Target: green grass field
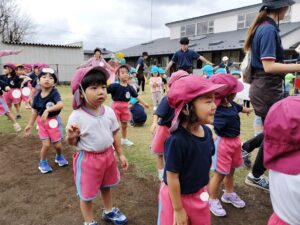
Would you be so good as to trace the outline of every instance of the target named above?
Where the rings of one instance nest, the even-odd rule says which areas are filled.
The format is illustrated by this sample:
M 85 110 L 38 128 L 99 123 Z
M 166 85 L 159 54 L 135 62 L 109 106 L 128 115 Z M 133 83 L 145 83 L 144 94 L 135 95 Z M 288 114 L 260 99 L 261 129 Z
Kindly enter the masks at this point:
M 156 175 L 155 155 L 151 154 L 150 147 L 152 136 L 149 129 L 152 122 L 152 106 L 147 110 L 148 118 L 146 124 L 142 127 L 128 127 L 128 138 L 133 141 L 135 145 L 131 147 L 124 147 L 125 154 L 128 159 L 129 163 L 135 165 L 139 174 L 142 176 L 152 175 Z M 64 104 L 64 108 L 60 114 L 62 118 L 64 125 L 65 126 L 69 116 L 72 110 L 72 96 L 71 91 L 69 86 L 63 86 L 58 87 L 60 93 L 62 97 Z M 249 116 L 249 117 L 244 114 L 240 114 L 242 127 L 241 135 L 242 141 L 244 141 L 253 136 L 253 115 Z M 11 123 L 4 115 L 0 119 L 0 133 L 15 133 Z M 24 129 L 31 115 L 31 111 L 27 109 L 22 105 L 21 115 L 22 113 L 22 119 L 18 121 L 23 129 Z M 244 168 L 242 168 L 237 170 L 236 176 L 236 180 L 238 183 L 243 181 L 248 171 Z M 152 103 L 149 87 L 146 87 L 146 94 L 140 96 L 151 105 Z M 109 94 L 106 102 L 107 106 L 111 104 L 111 97 Z M 22 131 L 19 135 L 24 135 Z M 14 108 L 11 112 L 15 113 Z M 36 146 L 36 148 L 40 148 L 40 146 Z M 33 132 L 36 134 L 36 131 Z

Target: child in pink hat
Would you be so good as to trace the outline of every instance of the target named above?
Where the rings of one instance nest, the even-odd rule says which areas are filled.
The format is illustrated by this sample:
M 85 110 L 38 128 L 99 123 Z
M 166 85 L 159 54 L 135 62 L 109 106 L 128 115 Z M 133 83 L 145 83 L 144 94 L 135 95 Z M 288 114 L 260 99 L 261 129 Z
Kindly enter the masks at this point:
M 268 113 L 264 125 L 264 166 L 269 169 L 269 179 L 271 200 L 274 212 L 269 221 L 268 225 L 293 225 L 300 224 L 300 216 L 299 212 L 300 206 L 300 144 L 300 119 L 299 115 L 300 107 L 300 96 L 296 96 L 292 97 L 289 97 L 274 104 Z
M 122 132 L 121 145 L 132 146 L 134 143 L 127 139 L 127 124 L 131 119 L 131 115 L 129 107 L 129 102 L 131 97 L 136 98 L 145 108 L 149 108 L 149 105 L 145 102 L 143 100 L 137 93 L 132 86 L 128 84 L 130 66 L 126 64 L 120 65 L 116 71 L 116 75 L 119 79 L 119 82 L 111 84 L 107 87 L 107 93 L 111 95 L 113 100 L 112 107 L 116 115 L 118 120 L 121 124 L 121 130 Z
M 116 151 L 123 169 L 127 171 L 128 165 L 127 160 L 123 153 L 118 133 L 119 129 L 119 125 L 116 116 L 111 108 L 104 105 L 107 95 L 106 85 L 109 74 L 104 67 L 88 67 L 77 70 L 71 82 L 72 92 L 74 96 L 73 101 L 73 111 L 69 117 L 67 127 L 67 139 L 70 144 L 76 146 L 77 150 L 73 158 L 73 163 L 74 179 L 78 195 L 80 199 L 80 208 L 85 221 L 83 225 L 97 225 L 98 223 L 94 220 L 93 207 L 93 201 L 97 196 L 100 190 L 103 201 L 104 209 L 102 214 L 102 218 L 115 224 L 122 225 L 127 224 L 127 218 L 119 209 L 112 206 L 111 188 L 117 185 L 120 181 L 120 176 L 115 155 Z
M 210 198 L 209 200 L 210 210 L 215 216 L 222 217 L 226 215 L 226 212 L 223 208 L 218 198 L 219 190 L 221 183 L 224 179 L 225 189 L 224 193 L 221 198 L 222 202 L 229 203 L 238 208 L 242 208 L 246 205 L 244 201 L 240 199 L 238 195 L 234 191 L 234 174 L 235 168 L 240 167 L 243 163 L 241 151 L 240 128 L 240 120 L 239 113 L 242 112 L 248 114 L 253 110 L 239 105 L 233 101 L 237 93 L 243 90 L 243 84 L 231 75 L 229 74 L 216 74 L 210 78 L 210 81 L 216 84 L 227 84 L 227 89 L 217 94 L 216 99 L 217 108 L 214 121 L 214 129 L 217 136 L 215 143 L 215 150 L 216 152 L 212 160 L 213 161 L 212 168 L 215 171 L 209 185 L 209 190 Z
M 174 81 L 169 91 L 168 95 L 169 105 L 175 109 L 175 115 L 170 129 L 172 133 L 167 139 L 164 146 L 165 169 L 159 195 L 159 206 L 158 225 L 182 224 L 203 225 L 210 225 L 210 215 L 208 203 L 208 194 L 206 190 L 206 186 L 209 180 L 209 171 L 211 163 L 211 158 L 214 153 L 214 147 L 211 129 L 204 124 L 212 124 L 216 107 L 214 100 L 215 92 L 226 88 L 226 85 L 222 85 L 214 84 L 204 78 L 194 75 L 190 75 Z
M 153 135 L 153 138 L 151 146 L 151 151 L 157 156 L 156 161 L 157 163 L 158 177 L 161 181 L 163 177 L 164 161 L 163 162 L 164 145 L 165 141 L 170 134 L 169 129 L 171 126 L 172 121 L 174 117 L 174 109 L 170 107 L 167 96 L 164 96 L 161 101 L 153 115 L 153 121 L 150 130 Z M 168 84 L 170 88 L 173 83 L 173 82 L 179 79 L 189 75 L 186 71 L 180 70 L 172 74 L 170 78 Z

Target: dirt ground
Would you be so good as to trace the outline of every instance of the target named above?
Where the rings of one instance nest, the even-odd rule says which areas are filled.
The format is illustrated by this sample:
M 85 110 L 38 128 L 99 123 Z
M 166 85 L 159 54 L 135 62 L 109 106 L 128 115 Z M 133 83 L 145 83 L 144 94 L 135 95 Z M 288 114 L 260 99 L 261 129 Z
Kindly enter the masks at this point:
M 0 225 L 81 225 L 83 221 L 81 215 L 73 181 L 72 164 L 64 168 L 59 168 L 54 162 L 54 150 L 49 155 L 49 161 L 55 172 L 44 175 L 39 172 L 37 168 L 37 164 L 39 159 L 40 141 L 35 137 L 26 138 L 11 134 L 0 134 Z M 153 177 L 142 177 L 138 176 L 136 171 L 132 165 L 128 172 L 122 174 L 122 181 L 118 188 L 113 190 L 114 201 L 114 205 L 120 208 L 128 217 L 130 225 L 155 225 L 157 216 L 157 195 L 159 186 L 159 182 Z M 262 191 L 250 188 L 242 184 L 237 187 L 237 191 L 242 198 L 248 203 L 246 209 L 236 209 L 231 206 L 224 206 L 228 214 L 226 218 L 218 218 L 212 217 L 212 225 L 262 225 L 267 224 L 267 220 L 272 211 L 269 195 Z M 101 221 L 100 215 L 101 202 L 99 197 L 95 202 L 96 219 L 99 223 L 109 225 Z M 71 162 L 73 150 L 69 147 L 65 147 L 65 156 Z

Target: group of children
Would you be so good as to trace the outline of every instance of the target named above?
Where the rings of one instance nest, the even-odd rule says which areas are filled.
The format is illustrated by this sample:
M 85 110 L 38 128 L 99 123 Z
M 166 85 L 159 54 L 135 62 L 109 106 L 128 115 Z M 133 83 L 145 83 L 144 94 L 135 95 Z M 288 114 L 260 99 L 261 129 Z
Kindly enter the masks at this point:
M 240 134 L 240 112 L 248 114 L 253 110 L 233 102 L 237 93 L 243 90 L 243 84 L 231 74 L 215 74 L 208 79 L 182 71 L 174 72 L 168 81 L 168 94 L 162 98 L 163 84 L 159 68 L 152 66 L 150 84 L 155 108 L 151 130 L 153 134 L 152 151 L 157 154 L 157 166 L 159 173 L 159 177 L 162 181 L 159 196 L 159 206 L 158 225 L 182 224 L 205 225 L 210 224 L 210 212 L 217 216 L 225 216 L 226 212 L 218 199 L 221 183 L 224 182 L 225 189 L 221 198 L 221 202 L 231 204 L 237 208 L 243 208 L 247 205 L 234 191 L 234 170 L 243 164 L 242 158 Z M 115 224 L 127 224 L 128 218 L 117 208 L 113 207 L 111 188 L 120 182 L 120 175 L 114 153 L 115 151 L 124 170 L 128 169 L 128 162 L 123 153 L 121 145 L 130 146 L 134 143 L 127 139 L 127 125 L 131 118 L 130 108 L 129 104 L 141 103 L 145 108 L 149 108 L 148 104 L 139 96 L 135 78 L 135 70 L 125 64 L 119 66 L 116 71 L 117 82 L 106 85 L 110 75 L 106 69 L 100 66 L 83 68 L 77 70 L 71 82 L 71 87 L 73 95 L 73 111 L 69 117 L 66 128 L 68 143 L 75 146 L 77 150 L 73 158 L 74 181 L 80 202 L 80 207 L 84 220 L 84 225 L 97 225 L 93 212 L 93 207 L 92 203 L 100 190 L 104 207 L 102 218 Z M 62 167 L 68 165 L 68 161 L 63 157 L 61 140 L 63 136 L 61 119 L 59 115 L 63 107 L 62 99 L 55 85 L 58 80 L 54 70 L 45 65 L 33 68 L 38 72 L 33 75 L 24 77 L 20 74 L 18 78 L 12 72 L 12 65 L 5 65 L 6 78 L 0 80 L 1 84 L 0 95 L 13 89 L 19 89 L 24 86 L 14 86 L 16 81 L 22 80 L 21 85 L 28 81 L 33 86 L 40 85 L 36 89 L 31 102 L 32 116 L 25 130 L 26 135 L 30 134 L 36 120 L 38 125 L 38 133 L 42 142 L 42 146 L 38 168 L 43 173 L 48 173 L 53 170 L 48 162 L 47 153 L 52 142 L 56 151 L 55 162 Z M 108 94 L 111 94 L 113 102 L 111 108 L 104 104 Z M 11 113 L 7 110 L 6 115 L 13 121 L 15 121 Z M 213 178 L 209 178 L 210 168 L 214 171 Z M 119 131 L 121 125 L 121 138 L 119 138 Z M 273 137 L 274 131 L 267 134 Z M 269 161 L 275 160 L 271 155 Z M 276 213 L 273 217 L 277 220 Z M 5 99 L 0 97 L 1 102 Z

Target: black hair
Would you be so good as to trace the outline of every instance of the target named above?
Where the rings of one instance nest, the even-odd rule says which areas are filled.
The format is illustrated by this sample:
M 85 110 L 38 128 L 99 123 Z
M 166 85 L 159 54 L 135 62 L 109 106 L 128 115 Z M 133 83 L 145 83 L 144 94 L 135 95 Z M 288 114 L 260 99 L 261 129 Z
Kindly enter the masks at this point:
M 148 52 L 143 52 L 142 54 L 143 58 L 144 56 L 148 56 Z
M 128 72 L 128 74 L 130 70 L 126 65 L 122 65 L 118 68 L 117 73 L 118 75 L 120 70 L 120 69 L 125 68 L 126 68 L 126 69 Z
M 184 37 L 180 39 L 180 44 L 183 45 L 188 45 L 189 43 L 189 39 L 186 37 Z
M 102 53 L 102 52 L 100 48 L 95 48 L 94 51 L 94 55 L 96 52 L 100 52 L 101 55 Z
M 53 76 L 54 82 L 54 84 L 57 84 L 58 80 L 56 74 L 53 74 L 49 73 L 52 78 Z M 41 80 L 39 79 L 47 73 L 43 73 L 41 72 L 38 76 L 38 80 Z
M 6 68 L 10 68 L 11 70 L 10 76 L 11 75 L 12 76 L 16 76 L 16 72 L 15 69 L 14 69 L 9 66 L 4 66 L 4 70 Z
M 107 80 L 106 76 L 103 72 L 96 70 L 90 70 L 85 76 L 81 82 L 81 85 L 84 91 L 90 86 L 95 85 L 105 85 L 107 84 Z M 81 89 L 80 90 L 81 92 Z
M 190 114 L 186 115 L 181 110 L 179 117 L 180 122 L 179 125 L 180 125 L 185 122 L 187 122 L 187 130 L 190 131 L 191 131 L 192 126 L 198 121 L 198 119 L 195 108 L 193 102 L 195 101 L 193 100 L 185 105 L 183 109 L 185 109 Z

